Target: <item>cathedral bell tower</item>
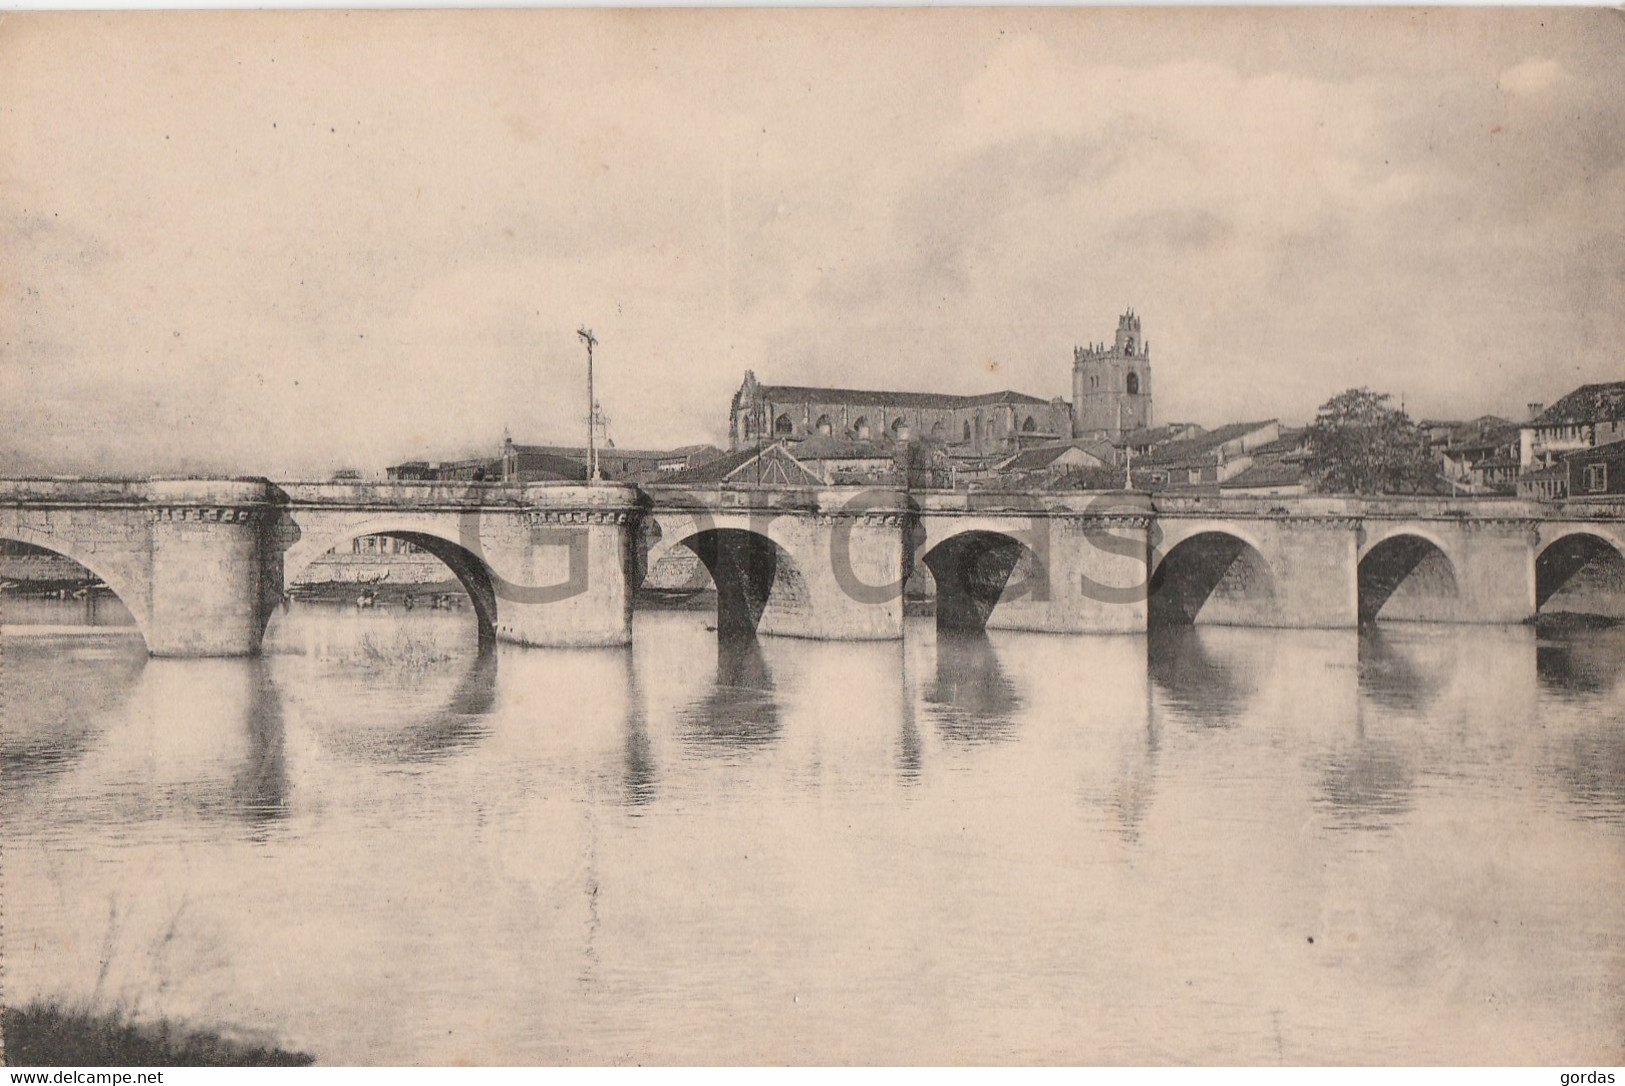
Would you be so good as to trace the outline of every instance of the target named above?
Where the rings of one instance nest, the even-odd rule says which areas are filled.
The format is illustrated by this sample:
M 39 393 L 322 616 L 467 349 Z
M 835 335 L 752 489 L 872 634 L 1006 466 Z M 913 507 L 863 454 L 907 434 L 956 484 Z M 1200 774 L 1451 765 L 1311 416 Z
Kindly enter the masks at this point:
M 1075 347 L 1073 381 L 1074 437 L 1102 436 L 1114 439 L 1129 431 L 1153 426 L 1149 344 L 1142 338 L 1140 317 L 1131 310 L 1120 317 L 1114 343 Z

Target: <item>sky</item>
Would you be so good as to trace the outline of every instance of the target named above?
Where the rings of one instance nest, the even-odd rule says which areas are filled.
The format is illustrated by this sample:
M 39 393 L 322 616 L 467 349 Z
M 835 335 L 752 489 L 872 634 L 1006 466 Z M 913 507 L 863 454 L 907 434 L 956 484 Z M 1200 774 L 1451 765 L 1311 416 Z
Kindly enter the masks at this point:
M 620 447 L 725 443 L 729 399 L 748 368 L 767 383 L 1069 396 L 1073 346 L 1112 338 L 1118 314 L 1132 306 L 1149 341 L 1158 421 L 1306 420 L 1335 392 L 1361 385 L 1393 393 L 1415 417 L 1516 416 L 1585 382 L 1625 377 L 1625 15 L 1604 9 L 730 10 L 50 14 L 0 16 L 0 474 L 229 473 L 317 479 L 336 469 L 494 453 L 506 428 L 521 443 L 585 440 L 585 358 L 577 327 L 595 330 L 598 396 Z

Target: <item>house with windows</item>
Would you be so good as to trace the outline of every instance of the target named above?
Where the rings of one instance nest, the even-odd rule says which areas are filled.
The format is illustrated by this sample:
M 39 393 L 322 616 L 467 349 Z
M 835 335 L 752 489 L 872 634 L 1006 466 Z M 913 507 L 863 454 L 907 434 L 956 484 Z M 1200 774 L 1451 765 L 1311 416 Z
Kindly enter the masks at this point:
M 1556 465 L 1563 454 L 1625 440 L 1625 381 L 1582 385 L 1545 409 L 1538 404 L 1531 404 L 1531 419 L 1520 428 L 1519 465 L 1524 473 Z
M 1625 498 L 1625 438 L 1592 448 L 1569 453 L 1563 459 L 1567 477 L 1567 497 L 1572 500 L 1615 499 Z
M 1463 423 L 1432 424 L 1428 426 L 1429 445 L 1438 461 L 1441 475 L 1459 492 L 1483 494 L 1511 494 L 1515 489 L 1518 475 L 1521 428 L 1517 423 L 1495 416 L 1486 415 Z

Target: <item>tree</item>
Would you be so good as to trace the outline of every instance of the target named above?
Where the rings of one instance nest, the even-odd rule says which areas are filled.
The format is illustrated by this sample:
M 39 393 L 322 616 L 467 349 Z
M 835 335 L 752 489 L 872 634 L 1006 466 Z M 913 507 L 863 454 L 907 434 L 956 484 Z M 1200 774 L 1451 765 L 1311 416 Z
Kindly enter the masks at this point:
M 1391 395 L 1360 388 L 1340 393 L 1320 407 L 1315 421 L 1308 427 L 1306 468 L 1318 491 L 1332 493 L 1365 494 L 1409 494 L 1438 492 L 1438 469 L 1429 451 L 1426 434 L 1401 410 L 1390 406 Z

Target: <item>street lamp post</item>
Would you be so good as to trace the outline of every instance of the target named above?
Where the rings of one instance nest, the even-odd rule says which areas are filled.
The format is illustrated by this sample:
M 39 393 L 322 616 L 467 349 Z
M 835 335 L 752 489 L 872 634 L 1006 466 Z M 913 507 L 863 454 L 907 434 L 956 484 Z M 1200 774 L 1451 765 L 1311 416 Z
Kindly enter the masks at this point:
M 584 341 L 587 350 L 588 430 L 588 439 L 587 480 L 590 485 L 600 479 L 596 446 L 596 405 L 593 376 L 593 354 L 597 341 L 592 331 L 582 326 L 576 334 Z

